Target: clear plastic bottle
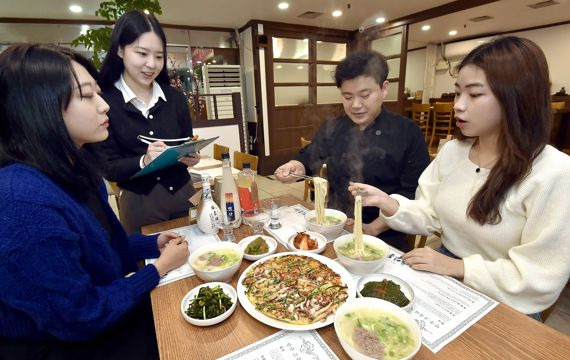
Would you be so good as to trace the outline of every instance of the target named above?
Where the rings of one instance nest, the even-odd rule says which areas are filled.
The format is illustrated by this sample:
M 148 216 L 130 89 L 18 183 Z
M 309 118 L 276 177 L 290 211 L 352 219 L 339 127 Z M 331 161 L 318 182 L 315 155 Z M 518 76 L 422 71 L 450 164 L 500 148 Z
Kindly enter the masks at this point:
M 218 232 L 218 228 L 222 221 L 222 212 L 218 206 L 214 201 L 212 197 L 210 182 L 210 176 L 207 174 L 203 174 L 201 179 L 202 183 L 202 199 L 198 206 L 198 216 L 197 223 L 200 230 L 206 234 L 214 234 Z
M 259 207 L 259 198 L 257 185 L 255 179 L 255 174 L 251 168 L 249 162 L 243 162 L 243 169 L 238 175 L 238 181 L 237 181 L 240 203 L 242 211 L 247 212 L 256 211 Z
M 238 228 L 241 224 L 241 209 L 239 197 L 236 184 L 232 174 L 232 171 L 229 153 L 222 153 L 222 181 L 220 197 L 220 205 L 225 223 L 233 223 L 233 228 Z

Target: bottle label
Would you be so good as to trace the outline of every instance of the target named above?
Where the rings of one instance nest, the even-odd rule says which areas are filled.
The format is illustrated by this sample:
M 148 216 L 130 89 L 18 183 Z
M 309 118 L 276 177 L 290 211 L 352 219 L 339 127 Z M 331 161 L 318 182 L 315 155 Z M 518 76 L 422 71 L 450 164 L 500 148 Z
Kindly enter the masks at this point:
M 227 220 L 229 222 L 235 221 L 235 210 L 234 203 L 233 194 L 234 193 L 230 192 L 229 193 L 225 193 L 225 205 Z

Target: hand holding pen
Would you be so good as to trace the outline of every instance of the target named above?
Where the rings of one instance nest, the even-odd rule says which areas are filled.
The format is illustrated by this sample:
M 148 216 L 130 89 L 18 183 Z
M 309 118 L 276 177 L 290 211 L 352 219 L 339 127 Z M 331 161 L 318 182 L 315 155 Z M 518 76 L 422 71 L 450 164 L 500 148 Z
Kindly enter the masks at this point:
M 149 144 L 148 145 L 147 151 L 143 159 L 143 162 L 145 166 L 147 165 L 157 157 L 165 150 L 169 147 L 163 142 L 161 141 L 157 141 Z

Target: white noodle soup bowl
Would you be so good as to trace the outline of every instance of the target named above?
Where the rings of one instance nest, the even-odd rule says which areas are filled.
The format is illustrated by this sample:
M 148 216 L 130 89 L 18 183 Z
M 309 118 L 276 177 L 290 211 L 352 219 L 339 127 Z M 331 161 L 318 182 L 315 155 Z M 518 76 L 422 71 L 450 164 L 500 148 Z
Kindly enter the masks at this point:
M 363 297 L 350 300 L 343 304 L 336 310 L 334 322 L 335 331 L 341 345 L 350 358 L 354 360 L 375 360 L 373 358 L 361 353 L 356 349 L 341 335 L 340 322 L 348 313 L 355 312 L 357 313 L 361 310 L 377 310 L 391 315 L 398 319 L 401 323 L 407 327 L 414 342 L 415 346 L 411 353 L 400 359 L 405 360 L 412 359 L 417 353 L 421 347 L 421 332 L 419 326 L 409 313 L 396 305 L 384 300 L 366 297 Z
M 327 208 L 325 211 L 325 216 L 331 216 L 340 220 L 340 223 L 336 224 L 326 225 L 320 225 L 316 223 L 316 210 L 311 210 L 305 214 L 305 220 L 307 224 L 307 230 L 319 233 L 330 239 L 334 238 L 342 232 L 344 227 L 347 220 L 347 215 L 341 211 Z
M 359 275 L 365 275 L 375 273 L 384 266 L 389 254 L 389 246 L 382 240 L 373 236 L 363 234 L 363 244 L 379 249 L 383 252 L 383 257 L 373 260 L 358 260 L 341 254 L 338 249 L 353 241 L 354 235 L 351 233 L 339 237 L 333 242 L 333 247 L 336 253 L 338 261 L 351 273 Z
M 237 243 L 221 241 L 205 245 L 199 248 L 190 254 L 188 261 L 198 278 L 206 282 L 229 282 L 238 270 L 242 262 L 244 253 L 244 248 Z M 224 249 L 230 249 L 237 252 L 239 259 L 229 266 L 219 270 L 214 270 L 210 271 L 197 268 L 195 264 L 196 259 L 201 256 L 208 253 L 210 251 L 221 250 Z

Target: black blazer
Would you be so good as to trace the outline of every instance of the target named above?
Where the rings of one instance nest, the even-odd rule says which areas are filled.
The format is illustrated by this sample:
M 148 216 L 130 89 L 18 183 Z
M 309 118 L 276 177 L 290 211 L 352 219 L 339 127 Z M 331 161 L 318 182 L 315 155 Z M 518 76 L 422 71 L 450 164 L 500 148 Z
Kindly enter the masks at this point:
M 103 174 L 106 179 L 117 182 L 121 188 L 140 194 L 148 194 L 157 185 L 163 186 L 171 192 L 175 192 L 187 183 L 190 179 L 186 165 L 181 163 L 152 173 L 139 178 L 130 179 L 140 168 L 140 159 L 146 152 L 148 145 L 137 139 L 137 135 L 142 135 L 165 139 L 189 137 L 193 135 L 188 103 L 184 95 L 173 87 L 160 85 L 168 101 L 161 99 L 150 109 L 148 118 L 144 117 L 141 112 L 130 103 L 125 103 L 121 91 L 114 86 L 104 90 L 102 96 L 111 108 L 108 113 L 109 121 L 109 138 L 102 143 L 92 144 L 92 148 L 103 160 Z

